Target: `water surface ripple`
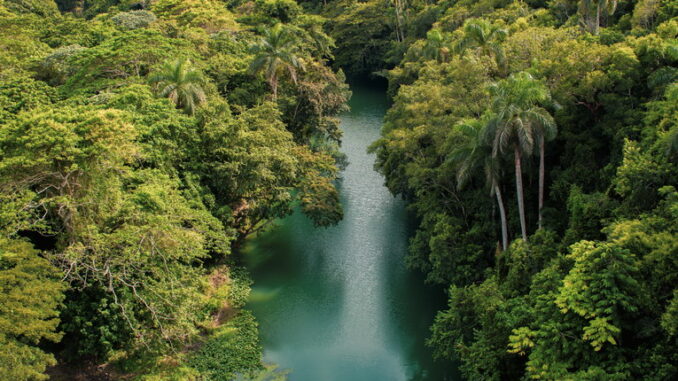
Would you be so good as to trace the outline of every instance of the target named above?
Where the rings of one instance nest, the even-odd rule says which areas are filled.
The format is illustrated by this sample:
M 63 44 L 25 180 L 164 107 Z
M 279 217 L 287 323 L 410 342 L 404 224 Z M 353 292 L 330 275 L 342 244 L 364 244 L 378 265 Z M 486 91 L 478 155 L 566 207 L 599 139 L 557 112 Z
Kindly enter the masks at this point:
M 392 196 L 383 184 L 384 180 L 373 168 L 374 156 L 367 153 L 367 146 L 379 137 L 380 128 L 387 105 L 384 90 L 379 88 L 352 86 L 351 111 L 341 116 L 341 127 L 344 132 L 342 151 L 348 155 L 349 164 L 340 183 L 341 199 L 345 215 L 342 222 L 330 228 L 314 228 L 308 219 L 297 213 L 279 222 L 279 226 L 251 241 L 247 250 L 247 259 L 255 282 L 249 306 L 260 323 L 260 334 L 265 350 L 265 360 L 291 370 L 290 381 L 430 380 L 444 380 L 447 366 L 432 362 L 430 349 L 423 345 L 435 312 L 444 302 L 442 291 L 424 285 L 421 275 L 410 272 L 403 265 L 411 229 L 403 201 Z

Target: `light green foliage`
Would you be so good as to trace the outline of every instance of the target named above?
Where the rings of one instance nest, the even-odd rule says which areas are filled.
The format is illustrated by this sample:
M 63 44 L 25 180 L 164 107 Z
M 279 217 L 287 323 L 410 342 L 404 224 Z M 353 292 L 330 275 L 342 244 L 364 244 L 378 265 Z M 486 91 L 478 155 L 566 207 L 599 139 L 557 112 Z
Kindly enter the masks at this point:
M 470 379 L 614 380 L 619 379 L 673 379 L 678 373 L 675 349 L 676 221 L 676 97 L 675 22 L 671 2 L 611 2 L 557 0 L 518 2 L 484 1 L 437 2 L 438 13 L 427 37 L 422 33 L 408 42 L 401 62 L 387 73 L 393 104 L 387 114 L 381 138 L 371 147 L 377 154 L 377 169 L 385 175 L 388 189 L 405 197 L 421 219 L 411 243 L 408 264 L 426 272 L 428 281 L 450 285 L 449 308 L 438 313 L 429 342 L 437 356 L 460 360 L 462 374 Z M 487 185 L 496 182 L 495 194 L 522 199 L 517 208 L 506 202 L 506 228 L 511 243 L 506 251 L 498 243 L 501 207 L 487 197 Z M 447 58 L 439 55 L 448 44 L 460 47 Z M 514 171 L 516 184 L 511 177 L 500 175 Z M 579 22 L 596 36 L 577 27 Z
M 145 28 L 157 20 L 156 16 L 151 12 L 143 10 L 134 11 L 118 13 L 113 17 L 111 19 L 116 25 L 119 28 L 126 30 L 131 30 L 141 28 Z
M 0 3 L 0 77 L 4 79 L 19 73 L 24 75 L 28 73 L 29 68 L 48 53 L 49 49 L 47 45 L 38 39 L 40 32 L 40 26 L 46 22 L 39 17 L 32 14 L 16 14 L 8 11 L 2 3 Z
M 353 74 L 380 73 L 388 78 L 393 103 L 386 117 L 382 137 L 371 146 L 389 189 L 407 199 L 420 222 L 410 246 L 409 266 L 426 271 L 428 281 L 449 286 L 449 308 L 438 313 L 429 342 L 439 357 L 460 359 L 462 373 L 472 380 L 538 379 L 555 380 L 675 379 L 677 374 L 676 336 L 678 127 L 678 51 L 675 1 L 494 0 L 428 1 L 345 0 L 305 3 L 323 13 L 309 16 L 296 1 L 161 0 L 140 4 L 124 1 L 61 2 L 67 14 L 59 15 L 51 1 L 0 0 L 0 245 L 15 251 L 18 263 L 0 259 L 0 277 L 21 275 L 23 289 L 36 290 L 37 313 L 23 320 L 27 325 L 0 324 L 0 365 L 16 353 L 25 353 L 13 379 L 37 378 L 54 358 L 36 347 L 38 341 L 66 335 L 64 355 L 73 360 L 123 358 L 118 365 L 148 379 L 279 377 L 282 373 L 262 371 L 254 318 L 244 311 L 214 327 L 214 316 L 227 303 L 236 308 L 243 307 L 250 282 L 225 259 L 242 240 L 298 207 L 318 225 L 329 225 L 342 217 L 335 181 L 341 136 L 337 118 L 350 95 L 342 72 L 328 68 L 329 60 Z M 212 294 L 208 285 L 216 265 L 229 267 L 232 282 Z M 184 353 L 182 345 L 205 341 L 198 353 Z M 54 269 L 72 285 L 62 294 L 61 283 L 52 278 Z M 37 254 L 23 238 L 49 249 Z M 173 365 L 158 360 L 174 348 Z M 58 329 L 55 308 L 64 297 Z M 501 200 L 520 199 L 519 208 Z
M 38 78 L 43 80 L 52 85 L 60 85 L 65 83 L 66 79 L 74 74 L 77 70 L 72 60 L 80 53 L 86 49 L 78 45 L 72 45 L 58 48 L 40 62 L 38 70 Z
M 639 308 L 634 303 L 638 299 L 639 285 L 637 280 L 638 264 L 637 260 L 632 254 L 625 250 L 608 244 L 597 245 L 589 241 L 581 241 L 571 247 L 571 253 L 568 258 L 574 260 L 574 266 L 563 280 L 563 284 L 555 301 L 562 313 L 574 312 L 588 320 L 588 325 L 584 327 L 583 339 L 590 342 L 596 351 L 600 350 L 606 342 L 615 345 L 620 329 L 615 324 L 621 311 L 634 312 Z
M 250 107 L 256 104 L 259 97 L 268 92 L 266 81 L 257 81 L 248 69 L 252 59 L 249 53 L 250 43 L 249 39 L 238 38 L 230 33 L 219 33 L 212 38 L 210 42 L 211 49 L 217 53 L 211 56 L 208 61 L 209 66 L 204 73 L 209 76 L 221 93 L 231 104 L 242 105 Z
M 188 312 L 192 309 L 190 301 L 194 299 L 196 272 L 188 266 L 204 255 L 204 239 L 198 231 L 219 225 L 189 206 L 177 190 L 176 181 L 156 171 L 131 172 L 129 167 L 139 152 L 133 141 L 136 135 L 130 124 L 126 123 L 121 112 L 80 108 L 47 111 L 21 117 L 0 136 L 0 146 L 5 154 L 0 171 L 7 186 L 15 188 L 36 187 L 40 200 L 23 207 L 44 209 L 68 235 L 53 259 L 63 267 L 68 279 L 84 287 L 106 287 L 117 308 L 140 340 L 156 333 L 146 328 L 149 324 L 158 329 L 163 338 L 170 340 L 183 336 L 190 330 Z M 164 323 L 159 316 L 174 316 L 170 322 Z M 136 319 L 135 314 L 150 315 Z M 138 271 L 145 275 L 140 279 Z M 174 304 L 183 299 L 184 303 Z
M 235 118 L 228 118 L 225 112 L 216 110 L 215 117 L 210 117 L 205 127 L 205 153 L 206 157 L 202 160 L 208 183 L 220 204 L 231 205 L 234 217 L 242 220 L 237 224 L 244 234 L 249 230 L 259 228 L 258 224 L 272 217 L 285 215 L 289 209 L 295 180 L 299 175 L 296 158 L 293 152 L 296 146 L 291 135 L 284 127 L 272 103 L 266 103 L 261 106 L 251 109 Z M 221 145 L 225 141 L 229 141 L 229 145 Z
M 208 0 L 161 0 L 152 2 L 150 8 L 156 16 L 160 18 L 159 24 L 167 23 L 171 29 L 173 23 L 179 24 L 186 33 L 184 38 L 194 43 L 203 44 L 210 33 L 217 33 L 223 31 L 232 32 L 239 29 L 239 25 L 235 20 L 235 16 L 225 8 L 220 1 Z M 195 47 L 201 50 L 201 47 L 197 46 Z
M 55 294 L 43 295 L 62 303 L 58 323 L 54 305 L 38 306 L 45 311 L 45 340 L 65 338 L 58 350 L 66 361 L 112 361 L 120 372 L 130 372 L 142 379 L 200 379 L 222 365 L 217 362 L 198 369 L 190 364 L 192 345 L 200 341 L 210 342 L 217 356 L 229 356 L 228 375 L 245 375 L 262 367 L 255 320 L 243 309 L 250 286 L 247 276 L 233 269 L 230 253 L 249 235 L 299 206 L 318 226 L 336 223 L 342 216 L 336 187 L 339 133 L 337 114 L 344 110 L 349 95 L 343 74 L 327 67 L 334 41 L 323 32 L 323 17 L 306 15 L 294 1 L 259 1 L 252 14 L 217 1 L 187 1 L 165 0 L 141 3 L 107 1 L 61 2 L 64 16 L 40 8 L 53 2 L 0 2 L 0 234 L 14 242 L 24 237 L 45 250 L 34 262 L 51 268 L 69 287 L 51 286 Z M 299 63 L 296 75 L 289 76 L 289 67 L 278 65 L 275 71 L 281 85 L 278 103 L 266 102 L 266 81 L 248 70 L 257 56 L 248 52 L 265 30 L 284 31 L 289 38 L 286 47 Z M 45 366 L 54 364 L 53 355 L 37 350 L 38 339 L 25 340 L 3 323 L 0 328 L 2 365 L 18 344 L 24 360 L 11 379 L 40 379 Z M 230 274 L 230 283 L 218 292 L 209 287 L 215 268 Z M 26 279 L 25 290 L 41 287 L 40 279 Z M 225 332 L 236 326 L 241 338 L 233 342 Z
M 526 327 L 521 327 L 512 331 L 513 334 L 509 336 L 509 353 L 515 353 L 521 355 L 525 355 L 527 350 L 534 347 L 536 345 L 532 339 L 535 333 Z
M 58 308 L 63 299 L 63 291 L 66 285 L 60 281 L 58 269 L 54 267 L 25 241 L 8 239 L 3 234 L 0 238 L 0 347 L 0 380 L 42 380 L 47 378 L 43 373 L 46 367 L 56 363 L 52 354 L 46 353 L 37 346 L 43 340 L 58 342 L 62 336 L 56 329 L 59 323 Z
M 259 363 L 261 350 L 254 318 L 248 311 L 242 311 L 205 343 L 189 362 L 206 380 L 216 380 L 233 379 L 240 373 L 253 374 L 263 368 Z
M 74 66 L 79 69 L 68 79 L 63 90 L 70 94 L 90 94 L 110 86 L 115 83 L 127 83 L 138 80 L 139 76 L 144 76 L 151 72 L 153 67 L 178 56 L 190 57 L 190 54 L 185 54 L 189 45 L 183 40 L 167 38 L 158 32 L 148 29 L 137 29 L 113 37 L 92 48 L 85 50 L 72 61 Z
M 32 13 L 44 17 L 52 17 L 57 15 L 58 13 L 57 3 L 52 0 L 6 0 L 5 4 L 9 10 L 19 13 Z
M 27 110 L 43 105 L 49 104 L 56 100 L 56 91 L 43 82 L 34 80 L 26 77 L 16 77 L 0 82 L 0 124 L 8 123 L 17 114 L 22 111 Z
M 111 37 L 118 32 L 113 25 L 102 18 L 89 20 L 67 13 L 50 23 L 43 19 L 42 23 L 38 29 L 40 34 L 40 39 L 45 43 L 51 47 L 57 49 L 68 46 L 75 45 L 86 47 L 92 47 Z

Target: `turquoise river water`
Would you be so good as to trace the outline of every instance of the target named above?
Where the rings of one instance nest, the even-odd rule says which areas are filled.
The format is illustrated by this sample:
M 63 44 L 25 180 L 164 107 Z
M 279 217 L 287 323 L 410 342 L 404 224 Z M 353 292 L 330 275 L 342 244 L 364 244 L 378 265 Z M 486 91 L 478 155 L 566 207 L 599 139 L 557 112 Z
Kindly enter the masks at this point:
M 250 241 L 246 253 L 248 265 L 255 283 L 248 308 L 253 311 L 260 324 L 260 333 L 266 361 L 290 370 L 290 381 L 347 381 L 458 380 L 452 364 L 434 363 L 430 349 L 425 344 L 435 312 L 444 307 L 444 295 L 441 289 L 425 286 L 422 275 L 407 270 L 404 265 L 408 240 L 412 230 L 412 216 L 407 213 L 403 201 L 392 196 L 383 184 L 383 177 L 373 170 L 374 156 L 366 152 L 367 146 L 379 137 L 383 117 L 388 105 L 384 89 L 376 86 L 352 86 L 351 111 L 341 116 L 341 127 L 344 132 L 342 151 L 347 155 L 349 163 L 339 184 L 345 216 L 342 222 L 330 228 L 315 228 L 307 218 L 298 212 L 279 222 L 278 226 Z

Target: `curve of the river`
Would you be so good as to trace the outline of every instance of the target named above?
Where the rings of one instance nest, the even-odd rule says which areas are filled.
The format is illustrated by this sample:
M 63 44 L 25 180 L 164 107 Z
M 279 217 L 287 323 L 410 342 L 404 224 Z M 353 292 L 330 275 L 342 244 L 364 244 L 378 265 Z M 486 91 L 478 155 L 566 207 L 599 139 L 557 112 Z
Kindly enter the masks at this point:
M 299 212 L 279 222 L 277 227 L 251 241 L 246 251 L 247 262 L 255 283 L 248 308 L 253 311 L 259 322 L 265 360 L 291 370 L 290 381 L 354 381 L 445 380 L 450 364 L 435 364 L 425 343 L 436 310 L 443 308 L 444 296 L 440 289 L 425 286 L 421 275 L 408 271 L 403 264 L 412 223 L 403 201 L 392 196 L 383 184 L 383 178 L 373 170 L 374 157 L 366 152 L 367 146 L 378 138 L 387 103 L 384 88 L 354 85 L 350 111 L 341 116 L 341 127 L 344 133 L 342 147 L 350 162 L 339 185 L 345 215 L 342 222 L 330 228 L 316 228 Z

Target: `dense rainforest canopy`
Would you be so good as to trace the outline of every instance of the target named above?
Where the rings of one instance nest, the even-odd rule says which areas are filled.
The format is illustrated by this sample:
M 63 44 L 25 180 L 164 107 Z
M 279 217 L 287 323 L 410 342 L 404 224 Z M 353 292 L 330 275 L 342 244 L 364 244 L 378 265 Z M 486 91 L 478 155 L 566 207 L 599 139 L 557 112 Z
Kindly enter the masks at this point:
M 65 364 L 47 372 L 55 378 L 71 379 L 73 369 L 97 379 L 97 364 L 115 364 L 103 372 L 128 373 L 142 379 L 229 379 L 263 371 L 255 319 L 241 307 L 246 300 L 250 282 L 232 252 L 247 237 L 298 207 L 319 226 L 336 223 L 343 216 L 334 182 L 343 159 L 338 150 L 341 135 L 336 115 L 343 110 L 350 95 L 343 73 L 327 66 L 334 40 L 323 32 L 324 18 L 307 14 L 293 1 L 104 1 L 1 0 L 0 5 L 0 332 L 0 380 L 44 379 L 47 366 Z
M 360 55 L 363 40 L 388 35 L 370 50 L 381 54 L 347 68 L 375 71 L 388 78 L 393 104 L 387 115 L 380 140 L 371 145 L 377 156 L 376 168 L 385 175 L 390 191 L 406 198 L 419 218 L 419 227 L 410 245 L 409 265 L 428 273 L 428 281 L 449 287 L 449 308 L 437 315 L 429 342 L 437 357 L 460 360 L 462 375 L 471 380 L 543 379 L 552 380 L 666 380 L 678 378 L 677 304 L 678 244 L 678 7 L 675 1 L 651 0 L 629 1 L 500 1 L 374 1 L 361 2 L 337 1 L 328 6 L 330 14 L 341 14 L 331 22 L 340 49 L 336 59 Z M 371 21 L 388 2 L 392 13 L 360 35 L 355 25 L 362 15 Z
M 71 379 L 73 369 L 95 377 L 128 375 L 145 380 L 284 378 L 284 373 L 262 364 L 255 319 L 244 306 L 250 282 L 236 255 L 243 240 L 299 207 L 318 227 L 334 224 L 343 217 L 334 181 L 345 161 L 338 148 L 342 138 L 337 119 L 350 95 L 344 74 L 386 77 L 392 102 L 380 139 L 371 146 L 389 190 L 406 199 L 417 217 L 418 229 L 411 241 L 408 265 L 425 273 L 429 282 L 448 286 L 449 308 L 438 313 L 428 342 L 435 356 L 459 361 L 463 375 L 470 380 L 544 379 L 549 380 L 675 379 L 678 375 L 678 7 L 673 0 L 590 1 L 586 0 L 253 0 L 0 0 L 0 380 Z

